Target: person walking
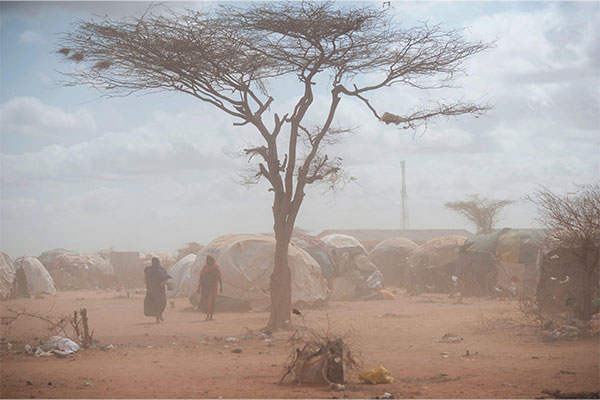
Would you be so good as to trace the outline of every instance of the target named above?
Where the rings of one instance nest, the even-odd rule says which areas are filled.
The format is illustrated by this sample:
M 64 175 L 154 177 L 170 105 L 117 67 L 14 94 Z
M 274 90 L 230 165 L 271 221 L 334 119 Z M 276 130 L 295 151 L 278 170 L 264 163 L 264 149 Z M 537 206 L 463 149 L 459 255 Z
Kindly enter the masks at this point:
M 221 294 L 223 291 L 223 287 L 220 270 L 214 257 L 209 254 L 206 258 L 206 263 L 203 268 L 200 275 L 197 293 L 200 299 L 198 305 L 199 310 L 206 313 L 206 320 L 209 321 L 214 320 L 213 316 L 215 309 L 215 303 L 217 295 L 217 284 L 219 285 Z
M 144 300 L 144 315 L 155 317 L 157 324 L 164 320 L 163 315 L 166 305 L 166 288 L 167 280 L 171 278 L 165 269 L 161 266 L 160 261 L 157 257 L 153 257 L 150 265 L 144 269 L 144 274 L 147 291 Z

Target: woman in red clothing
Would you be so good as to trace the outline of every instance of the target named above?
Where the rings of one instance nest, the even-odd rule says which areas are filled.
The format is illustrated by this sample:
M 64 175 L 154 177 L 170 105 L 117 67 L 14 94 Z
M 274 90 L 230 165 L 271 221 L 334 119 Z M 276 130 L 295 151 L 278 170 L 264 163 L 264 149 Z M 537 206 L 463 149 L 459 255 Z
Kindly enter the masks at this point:
M 206 320 L 213 320 L 213 316 L 215 308 L 215 302 L 217 295 L 217 283 L 219 284 L 221 294 L 223 291 L 223 287 L 221 277 L 221 273 L 214 257 L 208 255 L 206 258 L 206 263 L 201 272 L 197 292 L 200 297 L 198 307 L 200 311 L 207 313 Z

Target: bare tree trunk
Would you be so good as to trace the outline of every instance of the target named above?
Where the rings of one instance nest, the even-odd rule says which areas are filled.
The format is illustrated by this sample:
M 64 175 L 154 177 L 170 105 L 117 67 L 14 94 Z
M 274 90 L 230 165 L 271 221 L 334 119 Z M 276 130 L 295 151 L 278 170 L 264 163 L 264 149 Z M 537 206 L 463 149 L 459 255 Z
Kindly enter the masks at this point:
M 267 327 L 268 330 L 274 331 L 287 328 L 291 319 L 292 297 L 291 271 L 288 264 L 288 248 L 291 235 L 287 234 L 285 227 L 279 227 L 283 229 L 276 229 L 276 243 L 274 263 L 274 269 L 271 278 L 270 286 L 271 298 L 271 303 L 270 318 Z

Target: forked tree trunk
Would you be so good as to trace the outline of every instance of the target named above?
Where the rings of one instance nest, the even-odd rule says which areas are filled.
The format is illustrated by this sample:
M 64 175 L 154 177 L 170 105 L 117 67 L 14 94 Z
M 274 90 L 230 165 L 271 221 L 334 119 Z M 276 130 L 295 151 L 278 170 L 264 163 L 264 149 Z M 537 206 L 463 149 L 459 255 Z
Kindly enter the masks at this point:
M 270 282 L 271 304 L 270 318 L 267 327 L 268 330 L 274 331 L 288 328 L 291 320 L 292 295 L 291 272 L 288 263 L 288 247 L 290 240 L 290 235 L 282 230 L 276 230 L 276 243 L 274 263 L 274 267 Z

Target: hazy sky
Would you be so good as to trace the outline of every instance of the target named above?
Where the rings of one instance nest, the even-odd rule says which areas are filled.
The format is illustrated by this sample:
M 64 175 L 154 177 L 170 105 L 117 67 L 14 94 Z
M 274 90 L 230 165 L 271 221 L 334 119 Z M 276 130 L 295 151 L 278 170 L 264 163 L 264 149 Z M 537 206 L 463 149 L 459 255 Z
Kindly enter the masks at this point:
M 271 196 L 265 183 L 249 188 L 239 185 L 239 176 L 248 166 L 245 159 L 230 156 L 250 144 L 260 144 L 256 131 L 232 126 L 232 119 L 184 94 L 165 93 L 102 100 L 91 88 L 60 86 L 58 71 L 70 68 L 57 54 L 56 34 L 69 29 L 69 23 L 103 13 L 115 18 L 143 12 L 147 3 L 95 2 L 42 3 L 2 2 L 0 6 L 1 40 L 0 122 L 1 136 L 1 248 L 11 256 L 34 255 L 58 246 L 86 253 L 113 246 L 118 250 L 160 251 L 177 249 L 190 240 L 205 243 L 224 233 L 262 233 L 272 231 Z M 344 97 L 337 115 L 337 124 L 358 127 L 345 141 L 326 150 L 328 155 L 342 157 L 347 173 L 357 181 L 334 193 L 318 188 L 309 190 L 296 225 L 314 232 L 335 228 L 369 228 L 392 229 L 401 227 L 401 160 L 406 160 L 410 228 L 474 228 L 444 207 L 444 202 L 461 199 L 468 193 L 518 201 L 503 212 L 500 226 L 535 227 L 536 208 L 521 199 L 541 184 L 561 193 L 574 189 L 572 184 L 598 182 L 600 173 L 600 33 L 600 2 L 391 2 L 397 16 L 409 27 L 423 20 L 450 28 L 465 27 L 470 40 L 497 40 L 496 49 L 474 56 L 468 63 L 467 76 L 458 81 L 462 87 L 443 95 L 491 103 L 493 110 L 479 119 L 467 116 L 441 121 L 418 135 L 376 121 L 363 104 Z M 416 94 L 399 86 L 370 97 L 382 110 L 400 113 L 402 106 L 437 93 Z M 292 104 L 290 98 L 276 96 L 274 109 L 280 113 Z M 173 8 L 210 6 L 216 3 L 168 3 Z M 325 104 L 326 92 L 316 97 L 316 105 Z

